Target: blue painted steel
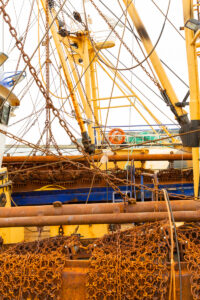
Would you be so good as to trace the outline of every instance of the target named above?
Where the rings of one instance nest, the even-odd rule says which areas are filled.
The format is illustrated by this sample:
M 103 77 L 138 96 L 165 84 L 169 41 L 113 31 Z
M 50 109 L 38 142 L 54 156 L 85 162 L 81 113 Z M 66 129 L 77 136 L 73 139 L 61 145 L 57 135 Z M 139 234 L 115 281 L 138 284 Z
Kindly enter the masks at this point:
M 28 192 L 13 193 L 12 196 L 17 205 L 40 205 L 51 204 L 56 201 L 59 201 L 63 203 L 71 202 L 78 203 L 85 203 L 87 199 L 90 188 L 82 188 L 80 189 L 55 190 L 38 191 Z M 113 202 L 113 196 L 114 190 L 110 187 L 94 187 L 90 193 L 89 202 L 107 202 L 105 201 Z M 123 186 L 119 189 L 125 193 L 127 190 L 127 186 Z M 115 194 L 115 199 L 120 198 L 120 195 Z M 131 189 L 129 186 L 128 190 L 131 194 Z
M 134 197 L 136 200 L 137 201 L 136 189 L 135 182 L 135 169 L 134 158 L 131 162 L 132 170 L 132 177 L 133 177 L 132 181 L 134 185 L 133 184 Z
M 167 190 L 169 194 L 171 194 L 178 195 L 183 194 L 187 196 L 194 196 L 194 191 L 193 184 L 191 183 L 186 183 L 182 184 L 160 184 L 158 185 L 158 189 L 163 189 L 163 188 Z M 144 193 L 144 198 L 147 199 L 151 199 L 152 193 L 151 191 L 145 190 Z M 137 188 L 137 200 L 141 201 L 141 194 L 139 190 Z M 151 188 L 154 188 L 154 186 L 155 185 L 151 184 L 146 185 Z
M 141 177 L 141 192 L 140 193 L 141 197 L 141 201 L 144 202 L 145 192 L 143 188 L 144 180 L 144 178 L 142 174 Z
M 76 203 L 85 203 L 87 199 L 89 188 L 82 188 L 80 189 L 53 190 L 39 191 L 27 192 L 13 193 L 12 196 L 15 203 L 20 206 L 29 205 L 44 205 L 51 204 L 56 201 L 59 201 L 63 203 L 73 202 Z M 113 202 L 113 194 L 115 193 L 115 199 L 120 199 L 120 195 L 116 195 L 116 194 L 112 188 L 108 187 L 94 187 L 91 192 L 90 197 L 88 202 Z M 193 183 L 186 183 L 184 184 L 171 184 L 165 185 L 159 184 L 158 188 L 160 189 L 165 188 L 168 192 L 176 195 L 179 194 L 183 194 L 189 196 L 194 196 Z M 152 195 L 152 191 L 144 190 L 144 199 L 151 199 Z M 120 190 L 124 192 L 129 191 L 131 195 L 131 187 L 123 186 L 119 186 Z M 137 201 L 141 201 L 141 191 L 136 188 Z M 147 186 L 153 188 L 155 185 L 151 184 Z

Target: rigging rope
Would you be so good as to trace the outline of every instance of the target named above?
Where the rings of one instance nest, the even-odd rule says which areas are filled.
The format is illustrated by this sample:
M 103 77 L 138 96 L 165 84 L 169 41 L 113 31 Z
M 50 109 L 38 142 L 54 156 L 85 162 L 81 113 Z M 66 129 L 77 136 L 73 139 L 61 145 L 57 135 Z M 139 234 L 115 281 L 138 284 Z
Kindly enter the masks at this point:
M 64 161 L 66 161 L 73 165 L 81 167 L 84 169 L 88 170 L 97 174 L 104 178 L 108 183 L 109 184 L 112 182 L 112 186 L 115 191 L 116 191 L 116 186 L 111 180 L 114 180 L 118 185 L 127 184 L 140 188 L 151 191 L 152 193 L 155 189 L 154 188 L 150 188 L 146 186 L 141 184 L 137 184 L 133 183 L 130 181 L 120 179 L 110 173 L 105 173 L 101 170 L 96 167 L 92 169 L 87 167 L 81 163 L 74 162 L 74 161 L 66 157 L 61 157 L 50 151 L 49 151 L 51 155 L 55 156 L 59 158 L 59 162 Z M 34 144 L 21 139 L 10 133 L 0 129 L 0 133 L 2 133 L 9 137 L 9 138 L 14 139 L 30 147 L 38 150 L 44 153 L 47 153 L 45 149 L 38 146 Z M 189 197 L 184 195 L 179 195 L 171 193 L 170 192 L 170 196 L 182 199 L 186 199 Z M 200 129 L 192 131 L 186 133 L 178 134 L 180 135 L 184 135 L 190 133 L 196 132 L 200 132 Z M 121 191 L 117 189 L 119 193 L 122 197 L 123 198 Z M 160 189 L 158 192 L 160 194 L 164 193 Z M 150 142 L 145 142 L 140 144 L 141 145 L 145 144 Z M 194 200 L 199 200 L 199 198 L 194 198 Z M 90 164 L 91 162 L 93 167 L 94 165 L 91 160 Z
M 46 86 L 46 83 L 43 76 L 42 72 L 41 61 L 40 46 L 38 48 L 38 56 L 39 66 L 41 78 L 44 85 Z M 39 15 L 40 13 L 39 6 L 39 0 L 37 0 L 38 12 L 38 43 L 39 45 L 40 37 L 40 26 L 39 17 L 40 19 Z M 49 93 L 53 96 L 58 99 L 63 99 L 63 100 L 67 98 L 67 96 L 65 97 L 58 96 L 50 90 L 49 89 Z M 60 73 L 60 68 L 59 71 Z M 61 77 L 61 74 L 60 75 Z
M 174 124 L 176 125 L 176 123 L 167 115 L 162 111 L 161 111 L 159 107 L 158 107 L 142 92 L 138 89 L 138 87 L 132 84 L 135 89 L 142 95 L 153 105 L 164 115 Z M 164 102 L 163 98 L 158 94 L 150 87 L 141 79 L 136 74 L 131 71 L 133 70 L 130 70 L 128 71 L 142 83 L 152 92 L 160 99 Z M 121 72 L 119 72 L 126 80 L 126 81 L 131 83 L 130 79 Z M 107 51 L 112 57 L 116 59 L 115 55 L 113 55 L 110 51 L 106 49 L 106 53 Z M 188 86 L 182 79 L 178 77 L 184 84 L 185 85 L 188 87 Z M 127 66 L 121 61 L 120 60 L 120 64 L 121 64 L 125 67 Z M 171 70 L 177 78 L 178 75 L 173 72 L 175 71 Z M 164 64 L 169 68 L 162 60 L 160 61 Z M 110 61 L 106 55 L 106 58 L 109 62 L 111 62 Z M 105 55 L 103 55 L 104 56 L 105 58 Z
M 146 70 L 144 66 L 142 65 L 151 55 L 153 53 L 159 42 L 163 33 L 165 26 L 171 2 L 171 0 L 168 0 L 168 6 L 163 25 L 158 38 L 152 49 L 146 57 L 141 61 L 138 60 L 138 59 L 132 52 L 124 41 L 121 42 L 128 51 L 134 58 L 138 64 L 134 66 L 124 69 L 116 69 L 119 71 L 125 71 L 133 69 L 139 67 L 137 66 L 141 66 L 142 68 L 149 77 L 159 89 L 161 89 L 160 84 L 153 78 L 151 76 Z M 119 35 L 116 31 L 115 28 L 116 26 L 119 22 L 119 20 L 117 22 L 114 27 L 110 24 L 106 18 L 94 2 L 93 0 L 89 0 L 96 9 L 101 16 L 107 24 L 115 34 L 118 38 L 120 40 L 121 40 Z M 94 51 L 96 51 L 94 44 L 91 38 L 90 39 L 91 43 L 93 47 Z M 128 8 L 132 2 L 131 3 L 131 0 L 126 8 L 127 10 Z M 123 13 L 122 15 L 119 19 L 123 16 Z M 98 56 L 99 60 L 102 60 L 99 58 Z M 115 69 L 114 67 L 111 68 Z
M 166 203 L 169 220 L 169 223 L 171 235 L 171 269 L 170 284 L 169 299 L 171 299 L 171 289 L 173 284 L 173 292 L 174 300 L 176 300 L 176 296 L 175 291 L 176 291 L 175 282 L 175 275 L 174 256 L 174 248 L 173 229 L 174 229 L 175 240 L 177 253 L 178 261 L 179 272 L 179 276 L 180 288 L 179 286 L 180 292 L 180 300 L 182 300 L 182 276 L 180 258 L 180 254 L 178 240 L 176 226 L 170 201 L 167 190 L 165 189 L 163 189 L 164 199 Z M 173 227 L 172 225 L 173 222 Z
M 117 74 L 117 70 L 119 62 L 120 55 L 121 53 L 122 41 L 124 37 L 125 32 L 125 28 L 127 21 L 127 15 L 128 13 L 126 9 L 125 22 L 125 24 L 123 30 L 120 43 L 118 52 L 116 64 L 116 68 L 114 72 L 114 77 L 111 91 L 108 107 L 106 117 L 105 124 L 104 135 L 105 137 L 105 134 L 108 118 L 111 102 L 111 98 L 112 98 L 115 85 L 116 78 Z M 84 7 L 85 19 L 87 23 L 87 17 L 85 11 L 85 5 Z M 84 2 L 84 0 L 83 0 L 83 4 Z

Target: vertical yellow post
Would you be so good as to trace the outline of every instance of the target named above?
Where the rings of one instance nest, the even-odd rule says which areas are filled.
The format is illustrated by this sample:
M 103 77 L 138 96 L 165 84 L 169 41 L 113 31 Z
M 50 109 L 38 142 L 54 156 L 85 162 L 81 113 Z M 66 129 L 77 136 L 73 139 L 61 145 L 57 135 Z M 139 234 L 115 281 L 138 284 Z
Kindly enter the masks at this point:
M 89 59 L 88 42 L 88 38 L 89 37 L 85 36 L 84 41 L 84 45 L 83 50 L 84 48 L 83 58 L 84 72 L 85 72 L 84 76 L 85 80 L 85 90 L 89 108 L 89 120 L 87 121 L 91 122 L 88 124 L 88 132 L 91 139 L 91 143 L 94 144 L 94 131 L 92 127 L 93 127 L 93 117 L 92 113 L 91 96 L 91 90 L 90 71 L 90 63 Z
M 25 241 L 24 240 L 24 229 L 25 228 L 21 227 L 16 228 L 13 227 L 9 228 L 0 228 L 0 237 L 2 237 L 5 244 L 17 243 Z M 8 186 L 9 181 L 8 178 L 7 169 L 5 168 L 0 168 L 0 186 L 1 184 L 0 192 L 0 196 L 5 195 L 6 199 L 6 203 L 5 207 L 11 207 L 11 190 L 9 184 Z
M 191 120 L 196 121 L 200 120 L 200 104 L 199 85 L 198 64 L 197 59 L 196 48 L 195 43 L 191 43 L 194 37 L 194 31 L 193 31 L 185 27 L 185 34 L 186 46 L 188 66 L 189 79 L 190 93 L 190 114 Z M 199 186 L 199 147 L 194 147 L 196 148 L 192 148 L 193 162 L 194 190 L 196 198 L 198 196 Z M 190 19 L 194 19 L 193 12 L 193 0 L 183 0 L 183 6 L 184 24 Z
M 94 52 L 93 52 L 89 54 L 90 62 L 90 69 L 91 79 L 92 95 L 92 99 L 95 100 L 97 99 L 97 88 L 98 90 L 96 79 L 96 61 L 94 61 Z M 93 101 L 93 106 L 95 121 L 95 126 L 98 126 L 99 124 L 98 105 L 97 101 Z M 97 136 L 97 140 L 100 141 L 100 132 L 99 128 L 96 128 Z

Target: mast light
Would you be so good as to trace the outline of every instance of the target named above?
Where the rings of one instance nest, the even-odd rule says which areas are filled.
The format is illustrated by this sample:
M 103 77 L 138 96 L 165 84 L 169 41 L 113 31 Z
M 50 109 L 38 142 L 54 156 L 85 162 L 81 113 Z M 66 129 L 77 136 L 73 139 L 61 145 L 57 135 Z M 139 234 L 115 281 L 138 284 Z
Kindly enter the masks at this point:
M 200 30 L 200 21 L 199 21 L 195 19 L 190 19 L 185 23 L 185 27 L 189 29 L 194 31 L 194 32 L 198 31 L 199 28 Z

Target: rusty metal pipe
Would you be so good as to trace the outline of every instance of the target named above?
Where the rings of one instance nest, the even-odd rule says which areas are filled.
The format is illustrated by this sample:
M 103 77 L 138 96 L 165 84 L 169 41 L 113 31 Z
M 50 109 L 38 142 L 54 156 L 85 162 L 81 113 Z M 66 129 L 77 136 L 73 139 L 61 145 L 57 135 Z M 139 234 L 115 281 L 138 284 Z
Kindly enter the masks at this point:
M 138 202 L 135 204 L 129 204 L 124 205 L 124 203 L 112 203 L 80 204 L 67 204 L 56 207 L 52 205 L 32 206 L 10 207 L 6 207 L 0 208 L 0 218 L 22 217 L 41 216 L 50 216 L 73 215 L 96 214 L 101 214 L 122 213 L 124 212 L 129 213 L 152 212 L 167 212 L 165 201 L 152 201 L 150 202 Z M 200 202 L 192 200 L 175 200 L 171 202 L 171 206 L 173 211 L 193 211 L 200 210 Z
M 109 156 L 109 161 L 125 161 L 129 160 L 142 161 L 161 161 L 188 160 L 192 160 L 192 154 L 187 153 L 181 154 L 147 154 L 142 154 L 120 155 L 113 155 Z M 68 159 L 73 161 L 80 162 L 86 161 L 85 157 L 81 155 L 78 155 L 74 156 L 59 156 L 61 157 L 53 156 L 32 156 L 28 157 L 24 156 L 13 156 L 9 157 L 5 156 L 3 158 L 3 163 L 22 162 L 26 161 L 27 162 L 34 162 L 47 163 L 60 161 Z M 91 160 L 98 161 L 101 159 L 102 155 L 92 155 L 90 156 Z
M 0 228 L 7 227 L 45 226 L 68 225 L 76 225 L 99 224 L 112 224 L 135 223 L 148 222 L 153 221 L 157 221 L 165 219 L 168 219 L 168 212 L 147 212 L 143 213 L 121 213 L 113 214 L 77 215 L 50 216 L 25 217 L 13 218 L 0 218 Z M 200 221 L 200 210 L 196 211 L 176 211 L 173 213 L 175 221 L 180 221 L 178 222 L 184 221 L 188 222 L 195 221 Z

